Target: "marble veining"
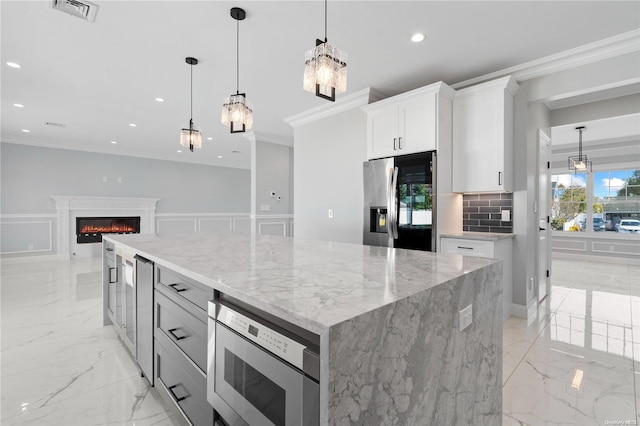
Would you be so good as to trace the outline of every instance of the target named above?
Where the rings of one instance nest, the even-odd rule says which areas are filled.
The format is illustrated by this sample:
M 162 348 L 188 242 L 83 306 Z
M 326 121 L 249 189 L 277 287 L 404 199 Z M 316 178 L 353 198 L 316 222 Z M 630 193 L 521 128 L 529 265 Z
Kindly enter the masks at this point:
M 329 425 L 412 425 L 467 424 L 499 425 L 501 421 L 502 349 L 502 303 L 495 304 L 501 294 L 501 265 L 494 265 L 427 290 L 418 296 L 397 302 L 332 327 L 330 332 L 328 369 L 329 373 Z M 463 332 L 458 330 L 458 311 L 469 304 L 474 305 L 473 324 Z
M 493 264 L 496 260 L 444 255 L 415 251 L 262 235 L 254 236 L 230 233 L 196 234 L 162 237 L 150 235 L 126 235 L 104 237 L 114 242 L 125 245 L 147 258 L 248 303 L 319 334 L 325 332 L 333 325 L 413 295 L 461 276 L 471 271 Z

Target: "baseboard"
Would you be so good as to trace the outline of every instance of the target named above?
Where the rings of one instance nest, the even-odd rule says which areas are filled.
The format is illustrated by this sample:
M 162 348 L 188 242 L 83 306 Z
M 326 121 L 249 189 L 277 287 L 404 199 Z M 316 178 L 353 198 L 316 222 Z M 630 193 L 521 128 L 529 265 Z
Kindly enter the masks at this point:
M 526 306 L 518 304 L 512 303 L 511 306 L 511 316 L 526 319 L 527 317 L 527 313 L 528 311 Z
M 636 258 L 623 257 L 607 256 L 602 256 L 581 254 L 553 251 L 552 254 L 553 259 L 563 259 L 583 261 L 591 262 L 606 263 L 622 264 L 627 265 L 640 265 L 640 259 Z
M 5 255 L 0 256 L 0 260 L 4 265 L 29 263 L 35 261 L 41 262 L 44 261 L 52 261 L 69 260 L 70 256 L 67 254 L 51 254 L 49 255 L 26 255 L 6 257 Z

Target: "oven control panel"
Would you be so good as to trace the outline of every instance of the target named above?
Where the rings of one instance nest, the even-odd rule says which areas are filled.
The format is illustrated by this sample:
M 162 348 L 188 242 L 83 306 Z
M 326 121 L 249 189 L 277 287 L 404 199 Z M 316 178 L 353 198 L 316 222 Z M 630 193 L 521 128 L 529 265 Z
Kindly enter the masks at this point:
M 224 305 L 220 305 L 220 309 L 217 316 L 217 321 L 221 322 L 239 334 L 253 342 L 268 351 L 281 358 L 302 370 L 303 368 L 303 353 L 305 346 L 240 313 L 235 311 Z

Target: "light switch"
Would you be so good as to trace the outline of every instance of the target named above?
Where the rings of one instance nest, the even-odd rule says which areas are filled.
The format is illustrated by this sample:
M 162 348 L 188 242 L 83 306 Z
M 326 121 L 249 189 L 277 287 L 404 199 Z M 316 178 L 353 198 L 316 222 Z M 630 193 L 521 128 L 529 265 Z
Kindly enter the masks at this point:
M 333 219 L 333 211 L 334 210 L 330 209 L 328 211 L 328 217 L 329 219 Z

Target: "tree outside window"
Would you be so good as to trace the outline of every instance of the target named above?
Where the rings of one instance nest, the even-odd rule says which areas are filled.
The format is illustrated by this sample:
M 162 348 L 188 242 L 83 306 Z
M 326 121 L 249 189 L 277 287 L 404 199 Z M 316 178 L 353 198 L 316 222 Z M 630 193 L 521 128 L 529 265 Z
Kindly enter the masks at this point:
M 564 174 L 562 175 L 553 175 L 551 180 L 552 192 L 551 219 L 551 225 L 554 230 L 574 231 L 578 232 L 584 230 L 584 223 L 586 219 L 587 203 L 586 181 L 584 175 Z

